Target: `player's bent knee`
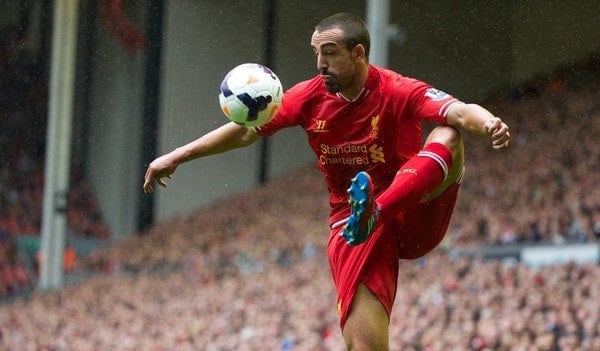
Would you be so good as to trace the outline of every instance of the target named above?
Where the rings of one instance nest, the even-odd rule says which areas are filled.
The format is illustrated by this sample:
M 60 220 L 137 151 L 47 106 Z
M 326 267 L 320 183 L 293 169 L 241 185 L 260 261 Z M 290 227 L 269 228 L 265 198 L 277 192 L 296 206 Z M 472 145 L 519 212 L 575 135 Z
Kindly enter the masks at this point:
M 438 126 L 432 130 L 425 141 L 425 145 L 432 143 L 440 143 L 448 147 L 452 154 L 452 164 L 446 178 L 442 184 L 428 195 L 424 202 L 426 202 L 438 196 L 454 183 L 460 180 L 464 171 L 464 148 L 463 139 L 459 131 L 455 128 L 451 126 Z
M 439 126 L 434 128 L 428 136 L 425 142 L 427 144 L 435 142 L 443 144 L 447 146 L 453 153 L 458 152 L 462 152 L 463 141 L 460 132 L 455 128 L 451 126 Z
M 463 139 L 459 131 L 455 128 L 451 126 L 438 126 L 432 130 L 425 141 L 425 145 L 432 143 L 440 143 L 449 148 L 452 153 L 453 163 L 453 168 L 455 168 L 462 172 L 464 160 L 464 148 Z

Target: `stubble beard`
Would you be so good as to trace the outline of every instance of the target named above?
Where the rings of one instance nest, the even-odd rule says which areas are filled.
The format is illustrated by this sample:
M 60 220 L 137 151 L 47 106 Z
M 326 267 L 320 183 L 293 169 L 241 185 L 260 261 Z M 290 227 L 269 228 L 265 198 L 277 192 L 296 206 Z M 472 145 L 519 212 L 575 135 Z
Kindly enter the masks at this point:
M 326 86 L 326 90 L 331 93 L 337 93 L 341 91 L 341 85 L 338 83 L 326 83 L 325 86 Z

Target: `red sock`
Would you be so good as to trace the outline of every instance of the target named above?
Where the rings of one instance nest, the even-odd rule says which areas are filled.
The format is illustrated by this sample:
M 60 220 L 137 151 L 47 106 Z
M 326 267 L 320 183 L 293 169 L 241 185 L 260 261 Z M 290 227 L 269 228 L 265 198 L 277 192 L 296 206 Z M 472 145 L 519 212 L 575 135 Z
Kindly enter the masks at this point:
M 410 159 L 400 168 L 390 186 L 375 199 L 380 208 L 379 219 L 384 221 L 410 206 L 411 205 L 417 203 L 444 181 L 452 162 L 452 154 L 449 148 L 440 143 L 430 143 L 425 146 L 417 155 Z

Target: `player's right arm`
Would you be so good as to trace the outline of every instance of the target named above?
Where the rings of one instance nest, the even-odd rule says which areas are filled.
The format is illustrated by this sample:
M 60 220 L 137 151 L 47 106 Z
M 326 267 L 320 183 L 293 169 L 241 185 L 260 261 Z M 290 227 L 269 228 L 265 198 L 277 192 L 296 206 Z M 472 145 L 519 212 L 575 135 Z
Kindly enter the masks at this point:
M 149 193 L 153 192 L 153 186 L 154 182 L 164 187 L 168 186 L 163 178 L 171 178 L 175 171 L 179 165 L 194 159 L 220 153 L 250 145 L 261 137 L 251 128 L 247 128 L 231 122 L 208 133 L 193 141 L 157 158 L 149 164 L 145 174 L 143 188 L 145 193 Z

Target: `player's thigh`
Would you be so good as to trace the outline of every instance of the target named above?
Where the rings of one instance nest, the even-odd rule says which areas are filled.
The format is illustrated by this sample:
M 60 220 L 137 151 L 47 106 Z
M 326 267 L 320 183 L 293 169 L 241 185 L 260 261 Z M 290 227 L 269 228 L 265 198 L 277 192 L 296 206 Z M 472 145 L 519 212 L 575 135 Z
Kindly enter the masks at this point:
M 349 350 L 382 350 L 384 351 L 389 349 L 389 336 L 388 332 L 389 322 L 389 317 L 384 307 L 378 299 L 364 284 L 360 284 L 357 289 L 348 317 L 343 330 L 343 336 Z

